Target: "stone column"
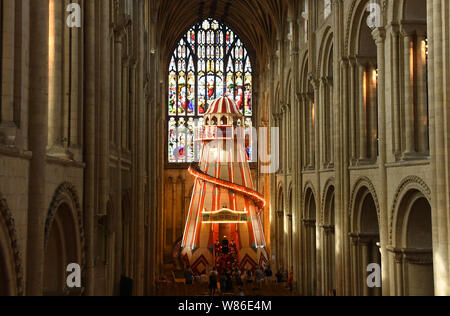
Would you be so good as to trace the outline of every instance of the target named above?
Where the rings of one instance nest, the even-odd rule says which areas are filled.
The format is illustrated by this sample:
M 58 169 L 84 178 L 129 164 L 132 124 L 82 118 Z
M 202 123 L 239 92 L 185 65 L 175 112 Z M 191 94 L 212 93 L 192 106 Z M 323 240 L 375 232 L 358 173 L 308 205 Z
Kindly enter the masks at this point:
M 82 83 L 80 80 L 81 76 L 81 64 L 83 59 L 81 54 L 83 46 L 82 45 L 80 39 L 82 39 L 81 32 L 82 29 L 78 28 L 71 28 L 70 31 L 71 36 L 70 43 L 71 56 L 70 65 L 71 70 L 69 75 L 71 76 L 70 83 L 70 120 L 69 124 L 70 126 L 68 143 L 69 147 L 77 150 L 80 149 L 81 126 L 80 121 L 82 112 L 80 108 L 81 106 L 80 100 Z M 79 4 L 79 0 L 71 2 Z M 81 159 L 81 154 L 80 152 L 77 158 Z
M 309 112 L 307 108 L 307 104 L 308 104 L 305 94 L 301 94 L 301 106 L 302 120 L 302 124 L 301 122 L 303 132 L 301 136 L 303 140 L 302 144 L 303 148 L 303 161 L 304 165 L 303 168 L 304 168 L 308 167 L 309 163 L 308 147 L 307 144 L 308 144 L 307 137 L 307 132 L 308 130 L 307 125 L 309 126 L 308 114 Z
M 449 146 L 445 132 L 449 124 L 448 118 L 445 114 L 445 110 L 448 106 L 447 102 L 450 90 L 444 85 L 449 79 L 448 68 L 449 58 L 443 54 L 444 47 L 448 47 L 450 40 L 447 31 L 450 27 L 449 22 L 443 13 L 450 14 L 450 8 L 447 1 L 432 0 L 427 2 L 427 21 L 428 25 L 430 69 L 429 76 L 430 98 L 430 126 L 432 167 L 434 179 L 434 187 L 432 200 L 433 248 L 435 295 L 442 296 L 450 296 L 450 277 L 449 249 L 448 204 L 450 199 L 448 181 L 448 158 Z
M 109 185 L 110 181 L 110 144 L 111 142 L 109 130 L 114 130 L 114 122 L 110 122 L 110 111 L 114 112 L 114 108 L 117 103 L 117 97 L 120 101 L 120 85 L 115 87 L 114 95 L 111 87 L 111 76 L 117 76 L 118 74 L 114 72 L 118 70 L 121 64 L 121 38 L 115 44 L 115 53 L 119 54 L 119 59 L 114 59 L 115 68 L 111 70 L 111 40 L 110 15 L 109 17 L 110 6 L 109 1 L 101 4 L 100 34 L 102 34 L 100 42 L 101 52 L 101 57 L 99 66 L 100 72 L 100 101 L 98 106 L 100 115 L 99 120 L 101 126 L 97 131 L 100 135 L 98 144 L 100 153 L 99 158 L 100 163 L 99 172 L 99 185 L 98 212 L 102 215 L 107 214 L 107 204 L 109 199 L 110 191 Z
M 116 172 L 116 182 L 114 186 L 115 196 L 115 202 L 117 209 L 117 214 L 122 214 L 122 160 L 121 156 L 122 148 L 122 118 L 121 114 L 122 104 L 122 62 L 123 64 L 122 55 L 123 30 L 121 24 L 115 26 L 114 47 L 114 93 L 115 129 L 115 142 L 118 159 L 117 160 L 115 174 Z M 122 244 L 122 221 L 121 216 L 117 216 L 116 221 L 115 234 L 116 232 L 116 259 L 115 263 L 116 273 L 116 278 L 119 278 L 123 270 L 122 263 L 122 256 L 121 254 L 122 248 L 127 246 Z M 116 292 L 119 290 L 116 287 Z M 116 285 L 118 284 L 116 280 Z
M 308 151 L 309 149 L 309 155 L 308 166 L 312 169 L 314 168 L 314 164 L 315 154 L 314 150 L 315 148 L 315 105 L 313 100 L 308 100 L 307 105 L 309 116 L 308 114 L 309 132 L 309 142 L 309 146 Z
M 391 65 L 393 76 L 392 95 L 393 93 L 393 118 L 394 138 L 393 151 L 396 157 L 400 155 L 402 150 L 401 131 L 400 101 L 400 48 L 399 41 L 400 39 L 398 27 L 392 27 L 392 32 L 391 36 L 392 40 L 392 52 L 393 56 Z
M 354 156 L 354 143 L 349 140 L 355 137 L 350 123 L 354 115 L 349 108 L 352 106 L 350 100 L 354 91 L 349 89 L 351 84 L 350 79 L 352 71 L 348 58 L 343 58 L 340 65 L 341 71 L 341 82 L 335 90 L 342 94 L 339 99 L 342 104 L 348 106 L 335 106 L 335 113 L 342 107 L 341 116 L 336 115 L 334 119 L 336 128 L 342 129 L 341 135 L 335 132 L 335 162 L 336 170 L 335 215 L 335 232 L 336 244 L 333 246 L 336 254 L 335 260 L 336 284 L 337 295 L 343 295 L 350 294 L 351 285 L 350 274 L 351 270 L 350 255 L 350 250 L 348 247 L 348 232 L 346 228 L 346 214 L 345 210 L 347 206 L 348 176 L 348 167 Z M 340 118 L 342 117 L 342 125 Z
M 358 243 L 358 236 L 355 234 L 351 234 L 350 237 L 351 241 L 350 242 L 350 251 L 351 257 L 350 255 L 351 271 L 351 290 L 352 288 L 351 294 L 352 296 L 356 296 L 361 295 L 360 291 L 359 290 L 360 287 L 358 283 L 360 279 L 361 271 L 359 271 L 360 269 L 359 259 L 360 255 L 360 251 Z
M 396 291 L 395 295 L 399 296 L 403 296 L 404 294 L 404 288 L 403 284 L 404 279 L 403 270 L 403 257 L 401 253 L 394 253 L 394 255 L 395 261 L 394 259 L 396 278 L 395 277 L 396 283 Z
M 356 136 L 356 115 L 357 111 L 356 90 L 356 64 L 353 58 L 349 60 L 350 64 L 350 70 L 349 68 L 350 76 L 349 99 L 350 111 L 349 115 L 350 119 L 350 132 L 349 130 L 350 138 L 350 159 L 352 163 L 357 159 L 356 144 L 357 143 Z
M 319 100 L 320 118 L 318 124 L 320 124 L 319 128 L 320 130 L 321 137 L 319 141 L 320 145 L 320 151 L 319 168 L 323 166 L 327 160 L 326 153 L 327 155 L 327 146 L 328 148 L 327 142 L 328 140 L 326 136 L 328 134 L 326 133 L 327 125 L 326 127 L 327 120 L 325 119 L 326 115 L 325 110 L 326 102 L 326 78 L 321 78 L 319 81 Z
M 365 66 L 361 64 L 358 64 L 358 69 L 359 103 L 359 160 L 363 161 L 367 159 L 368 155 L 367 154 L 367 76 Z
M 94 275 L 94 260 L 95 254 L 94 227 L 95 211 L 96 207 L 95 198 L 96 191 L 95 184 L 95 153 L 96 139 L 95 135 L 96 129 L 96 112 L 95 108 L 96 104 L 96 75 L 95 71 L 96 67 L 96 52 L 95 48 L 96 32 L 95 3 L 92 1 L 87 3 L 86 10 L 86 21 L 85 40 L 87 44 L 85 52 L 85 80 L 86 84 L 85 97 L 86 112 L 85 131 L 85 137 L 84 141 L 85 147 L 85 161 L 86 165 L 85 174 L 84 206 L 85 210 L 86 240 L 86 295 L 91 296 L 95 294 Z
M 403 32 L 403 45 L 404 53 L 403 51 L 404 65 L 404 100 L 405 122 L 405 153 L 406 155 L 415 153 L 415 133 L 414 128 L 415 124 L 414 113 L 414 99 L 413 90 L 414 78 L 413 73 L 414 69 L 413 54 L 413 47 L 412 34 L 408 32 Z
M 50 154 L 60 156 L 64 156 L 63 141 L 63 104 L 65 103 L 63 97 L 63 89 L 64 79 L 63 75 L 64 63 L 64 44 L 63 40 L 64 26 L 63 7 L 64 1 L 56 0 L 49 0 L 49 63 L 48 76 L 49 80 L 48 93 L 48 113 L 49 117 L 48 122 L 49 129 L 48 136 L 48 149 Z
M 144 281 L 145 271 L 145 260 L 146 253 L 145 252 L 145 174 L 146 148 L 145 143 L 146 135 L 143 131 L 145 130 L 145 106 L 146 108 L 144 89 L 144 67 L 145 63 L 144 34 L 144 17 L 143 2 L 140 2 L 139 15 L 139 25 L 141 25 L 141 30 L 139 33 L 138 58 L 137 81 L 136 85 L 137 91 L 137 128 L 136 132 L 137 136 L 137 168 L 137 219 L 138 227 L 137 235 L 138 241 L 137 250 L 137 272 L 136 276 L 138 280 L 137 291 L 139 295 L 144 295 L 145 287 Z M 182 208 L 181 212 L 184 220 L 184 201 L 183 197 L 186 195 L 185 190 L 185 183 L 183 180 L 182 185 L 182 194 L 181 198 Z M 181 232 L 184 227 L 181 227 Z
M 428 117 L 427 80 L 427 58 L 426 37 L 425 32 L 418 31 L 417 36 L 416 50 L 417 74 L 416 80 L 417 94 L 417 125 L 418 145 L 417 143 L 418 152 L 423 155 L 427 155 L 429 151 L 428 134 Z
M 376 64 L 370 64 L 369 71 L 367 75 L 368 79 L 367 81 L 369 94 L 368 107 L 369 114 L 370 120 L 370 128 L 368 129 L 370 144 L 370 156 L 371 160 L 375 161 L 377 160 L 378 152 L 378 104 L 377 87 L 378 79 L 377 68 Z
M 362 292 L 363 296 L 369 296 L 370 292 L 369 288 L 366 283 L 367 273 L 367 268 L 370 263 L 369 262 L 369 251 L 367 242 L 364 242 L 360 241 L 361 261 L 361 265 L 360 267 L 361 271 L 359 272 L 361 275 L 361 280 L 360 278 L 361 284 L 359 285 L 363 288 Z
M 3 24 L 0 30 L 2 33 L 0 39 L 2 42 L 0 46 L 0 65 L 1 69 L 0 86 L 0 143 L 7 145 L 15 145 L 17 128 L 15 120 L 14 98 L 15 60 L 16 56 L 22 52 L 15 52 L 16 46 L 17 48 L 15 37 L 20 35 L 15 31 L 16 0 L 4 0 L 2 3 L 2 8 L 0 8 L 3 12 L 0 12 Z
M 293 218 L 292 214 L 288 214 L 287 217 L 288 232 L 287 233 L 287 246 L 288 250 L 287 257 L 288 264 L 287 268 L 289 272 L 291 271 L 294 266 L 293 259 L 292 237 L 292 232 L 293 234 L 292 228 L 293 222 Z
M 48 59 L 49 55 L 48 46 L 48 20 L 49 4 L 48 0 L 34 0 L 29 2 L 30 8 L 30 30 L 30 73 L 29 134 L 29 140 L 30 150 L 33 154 L 30 164 L 28 227 L 27 242 L 27 296 L 41 296 L 43 292 L 44 250 L 44 228 L 48 207 L 46 200 L 47 193 L 46 188 L 46 156 L 48 125 Z
M 386 33 L 383 28 L 377 28 L 372 34 L 377 45 L 378 71 L 378 119 L 379 133 L 378 137 L 379 141 L 379 165 L 381 188 L 380 201 L 380 223 L 379 227 L 380 231 L 380 236 L 382 272 L 386 284 L 383 287 L 383 295 L 390 295 L 389 276 L 390 266 L 386 248 L 388 243 L 388 233 L 387 229 L 388 225 L 388 192 L 387 171 L 386 167 L 387 159 L 387 131 L 386 122 L 387 114 L 386 97 L 385 93 L 386 89 L 386 68 L 385 45 Z

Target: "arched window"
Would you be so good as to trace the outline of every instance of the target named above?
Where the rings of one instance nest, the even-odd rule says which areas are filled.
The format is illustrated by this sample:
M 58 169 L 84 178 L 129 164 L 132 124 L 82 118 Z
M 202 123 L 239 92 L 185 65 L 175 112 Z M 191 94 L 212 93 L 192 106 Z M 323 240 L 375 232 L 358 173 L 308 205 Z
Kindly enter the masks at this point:
M 194 128 L 203 122 L 203 115 L 214 100 L 225 95 L 234 99 L 245 118 L 245 123 L 251 135 L 253 109 L 252 104 L 252 68 L 250 58 L 243 43 L 233 31 L 225 25 L 209 18 L 191 28 L 181 39 L 170 60 L 168 75 L 168 163 L 187 163 L 198 161 L 200 157 L 201 145 L 194 142 Z M 249 161 L 252 161 L 251 140 L 246 143 Z

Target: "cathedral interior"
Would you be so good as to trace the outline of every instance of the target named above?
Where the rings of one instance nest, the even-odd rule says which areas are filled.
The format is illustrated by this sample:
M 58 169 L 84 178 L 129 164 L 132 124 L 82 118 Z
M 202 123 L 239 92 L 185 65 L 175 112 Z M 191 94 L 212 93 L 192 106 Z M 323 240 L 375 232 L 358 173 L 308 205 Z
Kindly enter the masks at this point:
M 209 268 L 214 243 L 233 237 L 242 253 L 242 265 L 270 265 L 274 271 L 290 271 L 295 296 L 450 296 L 450 0 L 139 0 L 0 0 L 0 296 L 120 296 L 128 283 L 128 293 L 137 296 L 157 296 L 160 281 L 172 282 L 190 263 L 197 273 Z M 208 125 L 218 131 L 217 125 L 228 125 L 247 134 L 238 150 L 244 161 L 223 165 L 202 163 Z M 69 287 L 66 280 L 70 263 L 80 266 L 81 286 Z M 205 192 L 206 183 L 213 183 L 211 209 L 195 200 Z M 365 280 L 379 267 L 380 283 L 370 287 Z

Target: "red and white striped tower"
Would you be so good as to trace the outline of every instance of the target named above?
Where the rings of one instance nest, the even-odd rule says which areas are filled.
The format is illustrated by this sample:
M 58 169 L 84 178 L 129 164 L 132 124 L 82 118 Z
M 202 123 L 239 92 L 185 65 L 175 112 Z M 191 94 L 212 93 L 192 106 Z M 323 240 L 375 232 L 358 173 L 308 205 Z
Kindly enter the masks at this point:
M 189 172 L 196 179 L 187 218 L 182 244 L 182 257 L 197 272 L 201 272 L 207 268 L 215 265 L 215 244 L 224 240 L 235 243 L 240 266 L 244 269 L 252 269 L 258 266 L 262 266 L 268 262 L 265 239 L 261 219 L 261 213 L 265 205 L 264 197 L 255 191 L 245 149 L 245 133 L 244 118 L 235 103 L 230 98 L 222 97 L 213 102 L 204 117 L 204 126 L 200 126 L 196 131 L 196 141 L 203 142 L 200 165 L 190 167 Z

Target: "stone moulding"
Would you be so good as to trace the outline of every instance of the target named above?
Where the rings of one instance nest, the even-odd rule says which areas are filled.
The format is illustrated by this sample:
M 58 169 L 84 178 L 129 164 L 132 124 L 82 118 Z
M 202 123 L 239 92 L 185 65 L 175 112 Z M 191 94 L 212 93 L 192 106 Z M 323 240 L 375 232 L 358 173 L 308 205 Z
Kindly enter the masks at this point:
M 22 297 L 24 294 L 24 287 L 23 270 L 21 253 L 17 237 L 17 234 L 15 226 L 15 222 L 11 213 L 8 207 L 5 199 L 0 198 L 0 216 L 4 219 L 9 236 L 11 249 L 15 258 L 13 258 L 15 266 L 14 265 L 16 276 L 15 274 L 16 279 L 17 295 Z

